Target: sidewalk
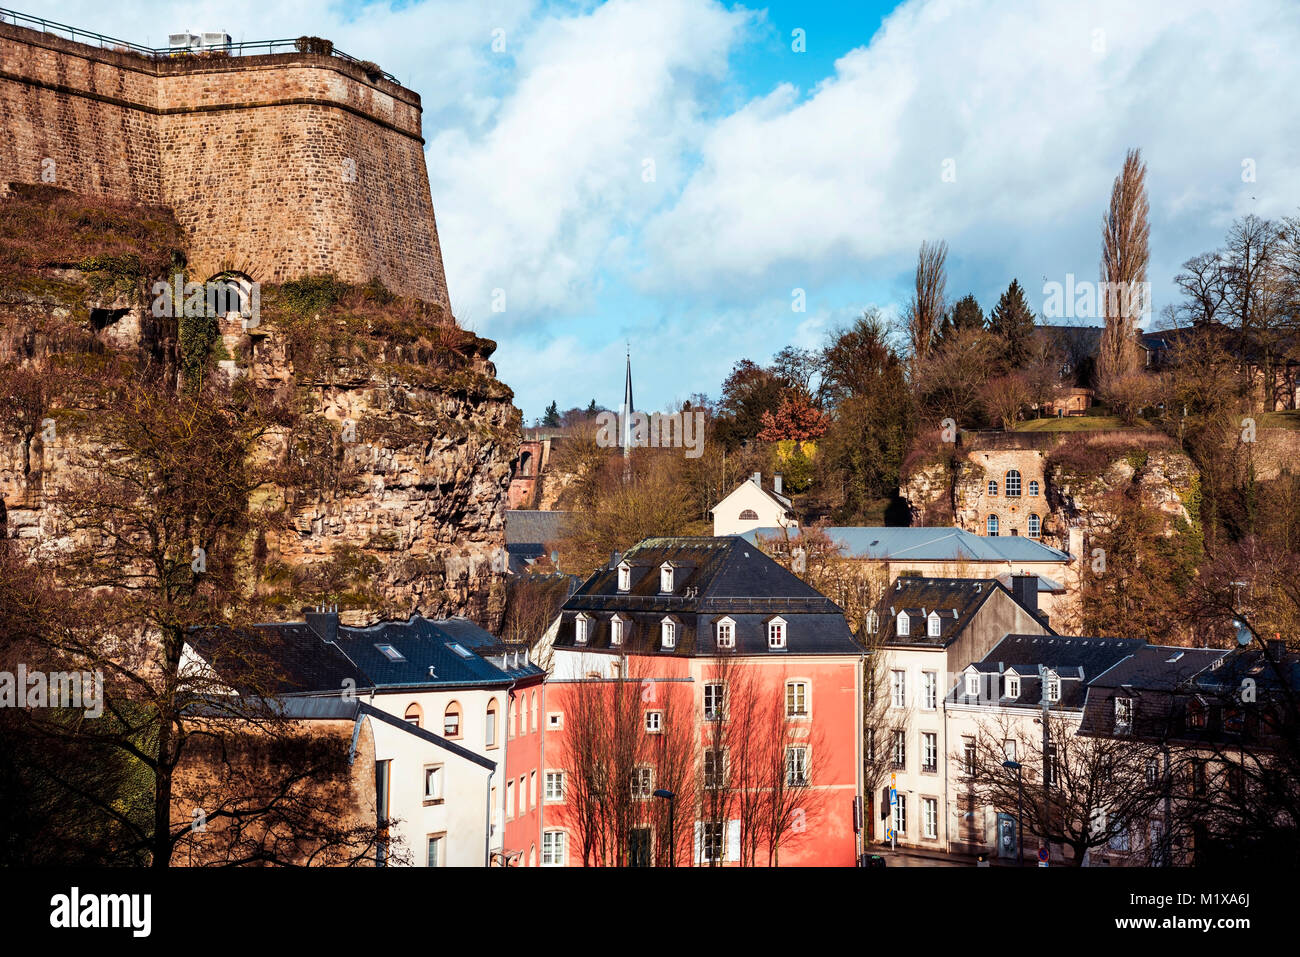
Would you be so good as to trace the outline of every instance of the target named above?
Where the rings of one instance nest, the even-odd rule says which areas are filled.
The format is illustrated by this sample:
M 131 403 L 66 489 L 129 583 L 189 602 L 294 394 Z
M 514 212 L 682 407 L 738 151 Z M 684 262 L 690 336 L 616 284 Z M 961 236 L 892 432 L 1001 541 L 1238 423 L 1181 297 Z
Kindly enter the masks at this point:
M 946 853 L 919 848 L 900 847 L 896 850 L 891 850 L 888 844 L 873 844 L 867 846 L 866 853 L 870 855 L 878 855 L 886 859 L 888 867 L 972 867 L 977 865 L 977 856 L 962 853 Z M 1000 866 L 996 861 L 993 866 Z

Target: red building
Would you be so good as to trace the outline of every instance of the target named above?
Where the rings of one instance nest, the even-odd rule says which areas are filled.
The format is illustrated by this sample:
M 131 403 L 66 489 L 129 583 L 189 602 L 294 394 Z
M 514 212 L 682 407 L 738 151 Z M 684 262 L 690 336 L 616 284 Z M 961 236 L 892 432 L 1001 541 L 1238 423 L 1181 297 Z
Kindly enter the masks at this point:
M 553 657 L 544 700 L 540 863 L 550 865 L 680 866 L 854 865 L 858 851 L 853 809 L 861 788 L 862 652 L 838 606 L 739 537 L 647 539 L 597 571 L 564 605 L 550 645 Z

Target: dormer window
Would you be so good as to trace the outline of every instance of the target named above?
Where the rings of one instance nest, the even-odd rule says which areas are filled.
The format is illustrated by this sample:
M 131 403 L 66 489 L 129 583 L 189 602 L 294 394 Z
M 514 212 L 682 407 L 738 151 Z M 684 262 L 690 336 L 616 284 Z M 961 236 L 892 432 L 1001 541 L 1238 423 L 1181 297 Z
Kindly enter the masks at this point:
M 670 563 L 666 562 L 660 567 L 661 578 L 660 593 L 672 593 L 674 588 L 674 571 L 673 567 Z
M 786 622 L 781 618 L 774 618 L 768 624 L 768 641 L 769 649 L 784 649 L 786 646 Z
M 580 644 L 585 644 L 588 640 L 590 633 L 590 620 L 588 616 L 584 614 L 578 614 L 575 619 L 575 643 Z
M 1055 673 L 1049 672 L 1047 676 L 1046 685 L 1046 693 L 1048 702 L 1059 702 L 1061 689 L 1059 676 Z
M 928 617 L 927 622 L 927 635 L 930 637 L 940 637 L 941 633 L 941 620 L 937 611 L 932 611 Z
M 996 480 L 989 480 L 987 488 L 989 496 L 996 496 L 998 493 L 998 484 Z
M 630 578 L 631 574 L 631 567 L 627 562 L 623 562 L 617 568 L 618 580 L 617 587 L 619 592 L 626 592 L 630 590 L 631 584 Z
M 619 646 L 623 643 L 624 637 L 624 619 L 618 615 L 611 617 L 610 628 L 610 644 L 613 646 Z
M 909 617 L 905 611 L 898 613 L 896 621 L 896 631 L 899 636 L 908 636 L 910 633 L 910 621 Z
M 965 694 L 969 697 L 978 697 L 980 692 L 980 678 L 978 673 L 967 673 L 965 680 Z
M 716 641 L 718 649 L 732 649 L 735 647 L 734 620 L 728 617 L 718 621 L 716 627 Z
M 1016 675 L 1007 675 L 1005 691 L 1008 698 L 1018 699 L 1020 695 L 1020 678 Z
M 671 617 L 665 617 L 661 623 L 661 644 L 662 648 L 667 649 L 675 648 L 676 640 L 676 623 Z

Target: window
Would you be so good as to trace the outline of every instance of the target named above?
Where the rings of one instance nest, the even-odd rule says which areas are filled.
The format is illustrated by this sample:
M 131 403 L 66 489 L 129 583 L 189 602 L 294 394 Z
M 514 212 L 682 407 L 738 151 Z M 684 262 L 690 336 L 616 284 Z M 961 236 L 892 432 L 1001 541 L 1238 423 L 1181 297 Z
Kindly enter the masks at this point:
M 1020 678 L 1016 675 L 1007 675 L 1005 679 L 1005 696 L 1009 698 L 1018 699 L 1020 695 Z
M 1126 734 L 1132 731 L 1132 699 L 1125 697 L 1115 697 L 1114 702 L 1114 729 L 1116 733 Z
M 998 484 L 996 480 L 989 480 L 987 486 L 987 493 L 991 496 L 996 496 L 998 493 Z
M 776 618 L 768 623 L 768 641 L 769 649 L 783 649 L 786 645 L 786 624 L 784 620 L 780 618 Z
M 498 706 L 494 697 L 489 703 L 486 709 L 485 722 L 485 748 L 495 748 L 498 746 L 497 737 L 497 728 Z
M 808 749 L 802 746 L 786 747 L 785 755 L 786 761 L 786 785 L 790 787 L 804 786 L 808 784 Z
M 672 593 L 674 586 L 674 568 L 670 563 L 666 562 L 660 567 L 661 577 L 660 589 L 661 593 Z
M 1015 761 L 1017 758 L 1017 742 L 1013 739 L 1004 739 L 1003 744 L 1004 760 Z
M 630 581 L 631 567 L 625 562 L 618 565 L 618 580 L 617 587 L 619 592 L 626 592 L 630 590 Z
M 1128 827 L 1124 826 L 1120 826 L 1118 831 L 1113 835 L 1108 843 L 1108 849 L 1119 852 L 1129 852 L 1131 848 L 1130 832 Z
M 968 697 L 978 697 L 980 693 L 980 675 L 977 673 L 968 673 L 965 677 L 965 695 Z
M 1005 476 L 1005 494 L 1009 497 L 1019 497 L 1021 494 L 1021 475 L 1019 471 L 1014 469 L 1008 471 Z
M 426 866 L 431 867 L 438 867 L 445 866 L 443 855 L 443 848 L 445 835 L 432 835 L 427 838 L 427 845 Z
M 1037 514 L 1031 513 L 1028 518 L 1028 537 L 1038 539 L 1041 535 L 1041 519 Z
M 922 771 L 933 772 L 937 771 L 937 734 L 932 732 L 924 732 L 922 736 Z
M 1159 777 L 1159 760 L 1156 758 L 1147 758 L 1145 768 L 1145 779 L 1148 786 L 1153 786 L 1157 784 Z
M 731 618 L 724 618 L 719 620 L 716 626 L 716 640 L 718 648 L 723 648 L 730 649 L 735 647 L 734 622 Z
M 418 728 L 422 725 L 422 710 L 418 703 L 412 703 L 407 708 L 404 715 L 404 719 Z
M 429 802 L 437 802 L 443 800 L 443 765 L 430 765 L 424 767 L 424 801 Z
M 1198 696 L 1196 696 L 1188 700 L 1186 712 L 1186 721 L 1188 728 L 1199 730 L 1205 729 L 1207 725 L 1208 709 L 1204 700 Z
M 879 616 L 875 610 L 871 610 L 868 614 L 866 620 L 866 630 L 868 634 L 876 634 L 879 623 Z
M 893 670 L 891 673 L 891 703 L 893 707 L 900 708 L 906 707 L 906 672 L 902 670 Z
M 461 733 L 461 713 L 459 704 L 454 701 L 447 705 L 444 714 L 444 726 L 443 731 L 445 737 L 452 738 L 459 738 Z
M 894 769 L 901 770 L 905 770 L 906 766 L 906 732 L 902 729 L 896 729 L 892 731 L 893 736 L 892 761 Z
M 727 770 L 727 763 L 725 750 L 718 750 L 710 749 L 704 751 L 703 771 L 704 775 L 704 788 L 709 789 L 718 789 L 726 786 Z
M 1031 480 L 1028 484 L 1028 493 L 1031 498 L 1039 495 L 1039 483 L 1035 480 Z
M 1200 759 L 1192 759 L 1190 768 L 1191 776 L 1191 787 L 1193 795 L 1198 796 L 1205 796 L 1207 789 L 1207 783 L 1206 764 L 1204 760 Z
M 893 808 L 893 827 L 897 834 L 902 835 L 906 835 L 906 795 L 900 792 L 896 794 L 896 802 Z
M 395 662 L 406 661 L 405 657 L 393 646 L 389 644 L 376 644 L 375 647 L 389 660 Z
M 999 521 L 998 516 L 994 514 L 990 514 L 987 519 L 986 524 L 986 532 L 989 537 L 996 537 L 999 535 Z
M 623 643 L 624 635 L 624 621 L 620 616 L 616 615 L 611 618 L 611 631 L 610 644 L 617 647 Z
M 1057 752 L 1057 748 L 1055 744 L 1048 744 L 1044 762 L 1044 771 L 1045 783 L 1049 786 L 1057 786 L 1059 771 Z
M 653 769 L 649 767 L 637 767 L 632 770 L 630 783 L 631 797 L 636 800 L 648 800 L 653 794 Z
M 932 611 L 928 617 L 927 622 L 927 637 L 940 637 L 941 633 L 941 621 L 940 617 L 936 611 Z
M 1059 702 L 1060 698 L 1061 690 L 1060 678 L 1056 673 L 1049 672 L 1047 676 L 1046 689 L 1047 700 L 1050 702 Z
M 899 612 L 896 621 L 896 631 L 898 636 L 908 636 L 910 632 L 910 619 L 906 612 Z
M 648 733 L 661 733 L 663 724 L 663 711 L 647 711 L 645 714 L 645 731 Z
M 663 648 L 670 649 L 675 647 L 675 622 L 670 618 L 664 618 L 661 623 L 661 644 Z
M 537 771 L 531 771 L 529 775 L 529 788 L 528 792 L 529 798 L 529 805 L 530 809 L 535 807 L 537 803 Z
M 565 833 L 561 831 L 545 831 L 543 835 L 542 866 L 563 866 L 565 859 Z
M 515 804 L 515 785 L 513 780 L 509 780 L 506 786 L 506 815 L 508 820 L 514 818 L 516 813 Z
M 701 830 L 701 839 L 700 843 L 702 862 L 724 861 L 725 857 L 725 822 L 702 822 L 700 826 Z
M 508 738 L 511 739 L 515 738 L 517 734 L 517 708 L 515 700 L 510 700 L 508 707 Z
M 922 799 L 923 823 L 923 836 L 928 839 L 937 839 L 937 799 L 928 797 Z
M 547 727 L 553 730 L 558 730 L 563 728 L 563 712 L 548 712 L 547 717 Z
M 757 521 L 759 517 L 756 511 L 751 509 L 744 509 L 739 515 L 739 520 L 744 521 Z
M 704 717 L 706 721 L 715 721 L 723 719 L 725 708 L 725 686 L 721 683 L 705 683 L 704 690 Z
M 786 686 L 786 712 L 788 717 L 802 717 L 808 715 L 807 698 L 807 683 L 802 681 L 787 681 Z
M 966 775 L 973 777 L 975 776 L 977 767 L 977 755 L 975 739 L 970 737 L 963 737 L 963 769 Z
M 531 731 L 535 733 L 538 729 L 538 693 L 534 691 L 531 698 L 531 707 L 532 711 L 531 722 Z
M 550 803 L 562 802 L 564 798 L 564 771 L 546 771 L 545 776 L 544 789 L 544 801 Z
M 923 707 L 927 710 L 937 710 L 937 701 L 938 681 L 936 672 L 928 671 L 922 673 L 923 683 Z
M 585 614 L 578 614 L 575 619 L 575 643 L 580 644 L 584 644 L 588 641 L 590 630 L 590 622 L 588 618 Z
M 1239 734 L 1244 730 L 1244 713 L 1241 708 L 1229 706 L 1225 706 L 1223 710 L 1223 728 L 1226 733 Z

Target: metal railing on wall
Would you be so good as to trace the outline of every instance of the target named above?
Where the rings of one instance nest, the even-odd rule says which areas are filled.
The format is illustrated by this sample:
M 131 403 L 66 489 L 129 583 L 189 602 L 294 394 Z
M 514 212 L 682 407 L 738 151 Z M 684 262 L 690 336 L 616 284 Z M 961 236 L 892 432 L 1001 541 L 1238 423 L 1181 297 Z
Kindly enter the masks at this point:
M 0 7 L 0 23 L 8 23 L 64 37 L 74 41 L 111 50 L 131 53 L 157 60 L 191 57 L 202 59 L 229 56 L 268 54 L 280 52 L 308 52 L 329 55 L 360 66 L 369 74 L 397 83 L 394 76 L 380 69 L 371 61 L 361 60 L 333 47 L 331 43 L 307 37 L 288 39 L 240 42 L 227 42 L 201 47 L 170 47 L 152 48 L 46 19 L 25 14 Z

